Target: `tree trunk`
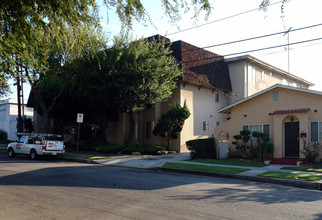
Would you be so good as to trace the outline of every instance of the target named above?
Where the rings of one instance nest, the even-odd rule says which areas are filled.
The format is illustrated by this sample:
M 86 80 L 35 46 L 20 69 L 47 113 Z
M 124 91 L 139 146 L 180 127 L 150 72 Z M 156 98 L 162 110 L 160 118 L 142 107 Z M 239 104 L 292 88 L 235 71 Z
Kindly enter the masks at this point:
M 42 92 L 34 88 L 33 89 L 33 90 L 38 99 L 41 110 L 42 108 L 43 114 L 43 120 L 41 126 L 40 124 L 40 129 L 37 128 L 37 132 L 44 132 L 48 133 L 50 129 L 49 126 L 48 122 L 49 120 L 49 114 L 55 105 L 58 97 L 63 93 L 64 89 L 63 87 L 59 92 L 56 97 L 55 96 L 49 107 L 46 106 L 45 101 L 41 93 L 43 93 Z
M 130 144 L 133 138 L 135 129 L 135 122 L 134 113 L 133 111 L 129 111 L 128 113 L 130 122 L 130 129 L 128 137 L 127 136 L 126 144 Z

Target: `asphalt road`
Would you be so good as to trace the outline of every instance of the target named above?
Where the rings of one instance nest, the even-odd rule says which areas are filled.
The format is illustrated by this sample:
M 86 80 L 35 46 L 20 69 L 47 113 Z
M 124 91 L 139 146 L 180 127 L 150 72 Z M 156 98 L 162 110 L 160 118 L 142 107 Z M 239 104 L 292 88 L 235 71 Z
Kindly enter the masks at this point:
M 278 185 L 237 180 L 169 173 L 165 173 L 120 167 L 116 167 L 49 160 L 43 160 L 31 161 L 24 157 L 9 159 L 0 153 L 0 219 L 293 219 L 322 219 L 322 191 L 308 190 Z

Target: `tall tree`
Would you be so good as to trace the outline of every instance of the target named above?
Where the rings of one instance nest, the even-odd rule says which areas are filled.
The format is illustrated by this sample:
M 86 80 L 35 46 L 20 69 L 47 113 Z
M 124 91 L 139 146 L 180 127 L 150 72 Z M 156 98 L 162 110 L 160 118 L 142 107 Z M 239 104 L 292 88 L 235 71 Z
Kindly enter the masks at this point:
M 181 74 L 177 61 L 170 55 L 172 52 L 169 47 L 162 42 L 153 41 L 149 42 L 145 39 L 143 39 L 132 42 L 126 37 L 122 36 L 114 39 L 114 45 L 107 49 L 98 53 L 96 57 L 87 61 L 82 59 L 76 60 L 67 68 L 70 75 L 77 73 L 75 80 L 75 87 L 78 94 L 81 94 L 81 100 L 84 105 L 91 106 L 96 115 L 100 117 L 102 132 L 104 132 L 106 123 L 111 110 L 119 112 L 128 113 L 130 124 L 130 131 L 127 138 L 127 143 L 131 142 L 135 127 L 135 120 L 134 113 L 143 110 L 146 106 L 167 100 L 171 95 L 173 90 L 176 86 L 176 80 Z
M 170 56 L 172 52 L 169 47 L 162 42 L 153 41 L 149 42 L 145 39 L 138 40 L 131 43 L 128 43 L 125 39 L 119 38 L 115 40 L 115 44 L 111 49 L 115 60 L 113 64 L 112 79 L 109 84 L 117 93 L 116 106 L 119 111 L 128 113 L 130 122 L 130 131 L 126 142 L 130 143 L 133 138 L 135 126 L 134 112 L 142 111 L 146 106 L 167 100 L 171 95 L 176 85 L 176 79 L 181 75 L 181 71 L 177 62 L 174 57 Z

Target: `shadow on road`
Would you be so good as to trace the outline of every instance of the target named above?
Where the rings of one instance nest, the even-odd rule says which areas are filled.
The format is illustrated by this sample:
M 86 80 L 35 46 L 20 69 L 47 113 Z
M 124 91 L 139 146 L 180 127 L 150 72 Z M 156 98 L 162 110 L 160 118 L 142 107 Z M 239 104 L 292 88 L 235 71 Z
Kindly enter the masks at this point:
M 288 203 L 322 201 L 322 192 L 318 191 L 313 191 L 278 185 L 263 183 L 252 182 L 243 180 L 216 178 L 173 173 L 163 173 L 137 169 L 87 164 L 68 163 L 57 161 L 49 160 L 32 161 L 25 158 L 16 158 L 12 159 L 0 154 L 0 185 L 7 186 L 41 186 L 78 187 L 119 189 L 130 190 L 158 190 L 168 188 L 173 188 L 185 186 L 189 188 L 188 193 L 181 193 L 175 196 L 169 195 L 169 198 L 175 200 L 202 200 L 216 198 L 218 202 L 227 201 L 233 202 L 248 201 L 256 201 L 264 204 L 281 203 Z M 21 164 L 26 164 L 26 166 L 37 166 L 31 171 L 17 173 L 6 170 L 6 166 L 21 166 Z M 322 214 L 316 217 L 321 218 Z M 40 165 L 38 169 L 37 163 Z

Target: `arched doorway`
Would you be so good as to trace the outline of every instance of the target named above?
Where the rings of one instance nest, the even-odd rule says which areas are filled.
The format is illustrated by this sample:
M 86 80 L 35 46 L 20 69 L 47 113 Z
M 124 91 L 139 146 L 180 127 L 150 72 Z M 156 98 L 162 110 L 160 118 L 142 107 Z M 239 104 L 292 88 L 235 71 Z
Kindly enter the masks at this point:
M 284 124 L 284 154 L 285 158 L 299 158 L 299 133 L 299 126 L 300 126 L 298 118 L 294 116 L 288 116 L 283 120 Z
M 219 134 L 218 138 L 219 142 L 219 158 L 227 158 L 229 150 L 229 144 L 228 139 L 229 141 L 229 136 L 228 132 L 224 131 L 221 131 Z

